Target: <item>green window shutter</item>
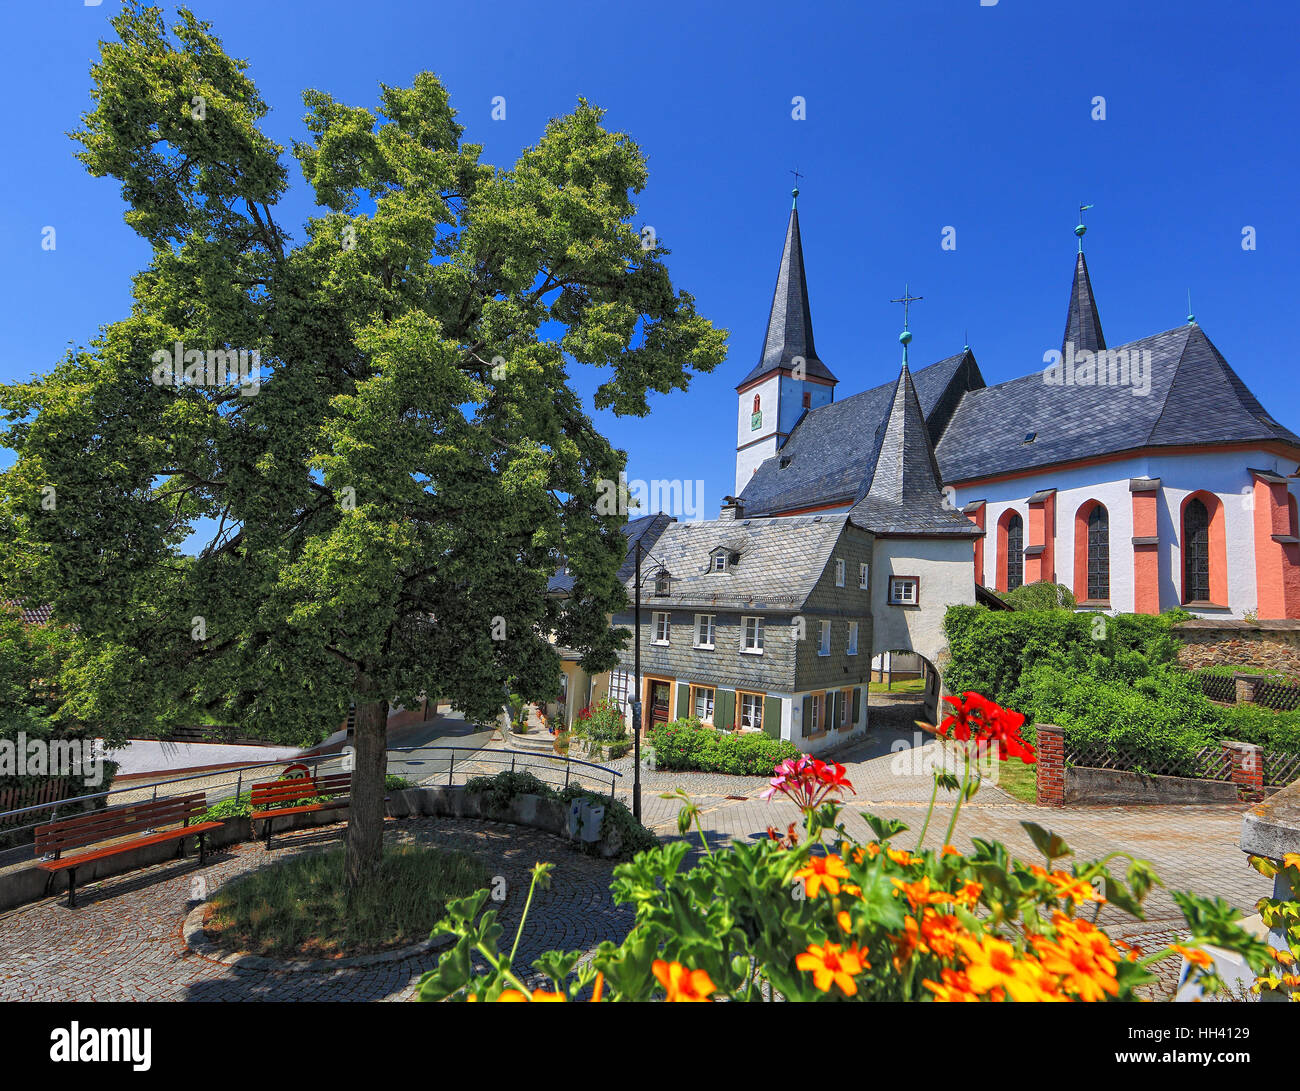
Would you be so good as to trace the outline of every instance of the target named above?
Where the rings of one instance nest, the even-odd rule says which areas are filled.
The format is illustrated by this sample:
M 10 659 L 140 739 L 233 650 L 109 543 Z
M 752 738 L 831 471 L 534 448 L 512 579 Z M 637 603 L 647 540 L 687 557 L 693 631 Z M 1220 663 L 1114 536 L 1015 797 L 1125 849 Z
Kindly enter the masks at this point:
M 730 730 L 734 727 L 735 713 L 735 691 L 718 689 L 715 694 L 714 726 L 720 730 Z
M 691 715 L 690 702 L 690 688 L 688 684 L 684 683 L 678 683 L 677 718 L 683 718 Z
M 830 726 L 838 728 L 841 722 L 845 697 L 843 691 L 837 690 L 834 693 L 834 700 L 833 704 L 834 708 L 832 724 Z
M 811 720 L 813 699 L 810 695 L 803 698 L 802 713 L 801 736 L 806 737 L 808 734 L 808 728 Z
M 854 725 L 858 724 L 861 704 L 861 696 L 862 692 L 861 688 L 854 688 L 853 695 L 852 716 Z
M 780 698 L 768 696 L 764 698 L 763 721 L 763 729 L 765 734 L 778 740 L 781 736 L 781 725 L 782 703 Z

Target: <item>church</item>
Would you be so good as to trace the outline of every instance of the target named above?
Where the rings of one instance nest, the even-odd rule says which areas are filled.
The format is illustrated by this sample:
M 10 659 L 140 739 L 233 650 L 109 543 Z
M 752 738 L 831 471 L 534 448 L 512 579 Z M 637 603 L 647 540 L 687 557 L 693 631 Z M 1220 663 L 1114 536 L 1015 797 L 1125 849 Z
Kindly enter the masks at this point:
M 899 371 L 878 387 L 837 399 L 838 379 L 815 345 L 795 190 L 760 359 L 737 385 L 736 483 L 717 520 L 681 523 L 663 514 L 629 523 L 629 544 L 643 560 L 639 671 L 631 645 L 608 678 L 608 695 L 623 707 L 639 696 L 644 726 L 691 714 L 722 729 L 763 732 L 814 753 L 840 745 L 867 729 L 872 658 L 905 651 L 925 659 L 925 711 L 936 716 L 947 651 L 943 620 L 950 605 L 977 603 L 1005 609 L 999 594 L 1039 580 L 1067 585 L 1083 610 L 1156 613 L 1178 606 L 1204 618 L 1300 618 L 1300 548 L 1296 506 L 1300 437 L 1277 422 L 1246 387 L 1195 321 L 1116 347 L 1107 346 L 1083 248 L 1082 224 L 1061 347 L 1042 370 L 989 387 L 970 348 L 912 371 L 905 304 Z M 636 593 L 630 554 L 622 575 L 630 601 Z M 634 628 L 631 610 L 613 616 L 615 626 Z
M 836 399 L 838 380 L 815 346 L 796 201 L 791 211 L 761 357 L 738 386 L 735 504 L 748 517 L 841 512 L 886 536 L 922 530 L 931 542 L 955 535 L 957 516 L 977 532 L 968 548 L 975 585 L 1002 592 L 1039 580 L 1065 584 L 1085 609 L 1155 614 L 1179 605 L 1196 615 L 1217 618 L 1300 619 L 1300 541 L 1296 502 L 1300 437 L 1274 419 L 1242 381 L 1190 314 L 1185 325 L 1112 348 L 1106 342 L 1083 248 L 1084 226 L 1077 227 L 1078 247 L 1061 348 L 1047 368 L 990 387 L 969 348 L 872 389 Z M 942 490 L 943 506 L 916 503 L 933 476 Z M 897 525 L 881 513 L 884 496 L 897 505 Z M 898 411 L 915 399 L 920 416 Z

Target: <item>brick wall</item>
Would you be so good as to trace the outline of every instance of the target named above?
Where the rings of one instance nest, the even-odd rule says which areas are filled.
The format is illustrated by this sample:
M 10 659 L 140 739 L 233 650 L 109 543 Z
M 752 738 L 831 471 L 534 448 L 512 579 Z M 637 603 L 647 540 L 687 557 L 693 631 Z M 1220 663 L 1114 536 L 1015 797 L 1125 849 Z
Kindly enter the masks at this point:
M 1065 770 L 1064 747 L 1064 728 L 1049 724 L 1037 724 L 1036 729 L 1037 736 L 1036 749 L 1037 758 L 1036 777 L 1038 805 L 1059 806 L 1064 805 Z

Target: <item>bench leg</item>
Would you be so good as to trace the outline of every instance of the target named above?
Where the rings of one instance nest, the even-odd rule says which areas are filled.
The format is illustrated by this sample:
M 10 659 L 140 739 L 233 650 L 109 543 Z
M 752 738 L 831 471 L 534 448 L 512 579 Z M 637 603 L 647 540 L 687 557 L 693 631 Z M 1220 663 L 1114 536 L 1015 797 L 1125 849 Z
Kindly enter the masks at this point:
M 206 834 L 202 833 L 197 835 L 197 845 L 199 857 L 199 866 L 202 867 L 205 862 L 205 853 L 206 855 L 205 840 Z
M 70 868 L 68 872 L 68 908 L 76 908 L 76 868 Z
M 265 841 L 265 849 L 269 852 L 271 848 L 273 822 L 273 818 L 268 817 L 266 820 Z

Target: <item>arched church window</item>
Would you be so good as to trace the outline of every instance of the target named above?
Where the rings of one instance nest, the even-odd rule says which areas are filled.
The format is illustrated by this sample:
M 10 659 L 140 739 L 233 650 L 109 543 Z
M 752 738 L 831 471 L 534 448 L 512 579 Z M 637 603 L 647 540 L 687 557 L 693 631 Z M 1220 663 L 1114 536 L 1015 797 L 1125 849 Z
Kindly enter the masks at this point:
M 1023 522 L 1018 513 L 1012 515 L 1007 524 L 1006 540 L 1007 544 L 1007 590 L 1013 590 L 1023 585 L 1024 576 L 1024 543 Z
M 1194 498 L 1184 508 L 1183 525 L 1184 601 L 1210 601 L 1209 575 L 1209 514 L 1206 506 L 1200 499 Z
M 759 394 L 755 394 L 753 401 L 753 413 L 758 414 L 761 408 L 761 400 Z
M 1091 600 L 1109 600 L 1109 523 L 1107 510 L 1102 504 L 1096 504 L 1088 515 L 1087 528 L 1087 597 Z

